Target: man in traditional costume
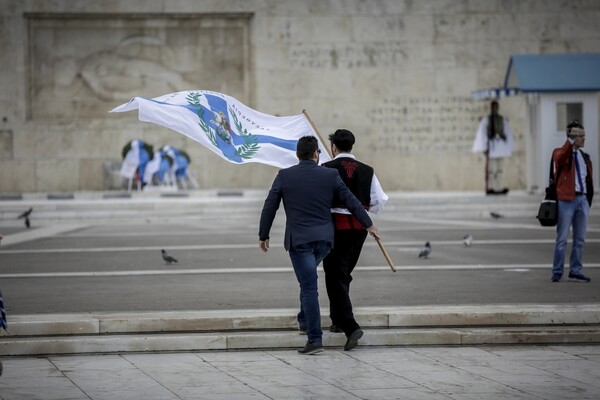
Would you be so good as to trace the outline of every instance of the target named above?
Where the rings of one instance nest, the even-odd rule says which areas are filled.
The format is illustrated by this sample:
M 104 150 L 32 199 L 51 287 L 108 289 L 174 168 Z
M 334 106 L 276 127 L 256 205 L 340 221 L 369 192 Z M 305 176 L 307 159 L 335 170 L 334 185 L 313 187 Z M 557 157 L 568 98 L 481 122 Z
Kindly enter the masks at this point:
M 508 193 L 509 189 L 503 186 L 503 175 L 504 159 L 510 157 L 514 148 L 514 143 L 511 129 L 507 119 L 502 116 L 498 113 L 499 105 L 497 101 L 491 101 L 491 114 L 481 119 L 473 146 L 472 151 L 475 153 L 483 152 L 486 157 L 486 194 L 490 195 L 497 194 L 504 194 Z

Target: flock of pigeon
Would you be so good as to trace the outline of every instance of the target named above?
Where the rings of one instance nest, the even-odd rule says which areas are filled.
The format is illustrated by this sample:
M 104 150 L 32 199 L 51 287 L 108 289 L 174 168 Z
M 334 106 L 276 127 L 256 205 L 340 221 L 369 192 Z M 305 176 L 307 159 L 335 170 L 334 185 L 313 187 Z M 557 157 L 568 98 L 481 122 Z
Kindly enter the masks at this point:
M 431 243 L 428 240 L 420 251 L 418 258 L 423 259 L 427 259 L 431 253 L 432 249 Z M 471 247 L 473 243 L 473 239 L 472 235 L 468 234 L 463 237 L 463 243 L 465 247 Z M 503 218 L 503 215 L 496 212 L 490 212 L 490 216 L 495 219 Z
M 418 257 L 420 258 L 427 259 L 431 253 L 432 249 L 431 245 L 429 241 L 427 241 L 422 249 L 421 249 Z M 469 247 L 473 244 L 473 239 L 472 235 L 468 234 L 463 237 L 463 243 L 465 247 Z
M 427 241 L 419 253 L 418 258 L 423 259 L 427 259 L 431 253 L 432 249 L 431 243 Z M 18 216 L 18 219 L 24 219 L 25 225 L 29 229 L 31 225 L 30 218 L 34 208 L 30 208 Z M 179 262 L 176 258 L 168 254 L 163 248 L 161 251 L 163 259 L 167 265 Z M 463 243 L 465 247 L 470 247 L 473 242 L 473 238 L 470 234 L 463 236 Z M 504 216 L 494 211 L 490 212 L 490 216 L 495 219 L 498 219 Z
M 418 258 L 423 259 L 427 259 L 431 253 L 432 249 L 431 242 L 427 241 L 419 253 Z M 177 259 L 170 255 L 164 250 L 161 250 L 163 259 L 168 266 L 173 263 L 177 263 L 178 261 Z M 468 234 L 463 237 L 463 243 L 465 247 L 471 247 L 473 243 L 473 239 L 472 235 Z M 495 219 L 503 218 L 503 215 L 495 212 L 490 212 L 490 216 Z

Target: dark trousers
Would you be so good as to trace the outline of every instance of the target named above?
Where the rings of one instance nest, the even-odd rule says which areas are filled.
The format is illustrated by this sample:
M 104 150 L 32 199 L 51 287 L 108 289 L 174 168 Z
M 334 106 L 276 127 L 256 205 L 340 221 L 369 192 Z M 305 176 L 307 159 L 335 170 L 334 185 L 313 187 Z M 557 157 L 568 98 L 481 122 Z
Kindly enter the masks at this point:
M 353 280 L 351 275 L 357 263 L 365 240 L 367 236 L 367 230 L 335 230 L 335 236 L 334 247 L 323 261 L 323 266 L 325 273 L 325 277 L 326 287 L 330 305 L 330 317 L 333 324 L 342 329 L 347 336 L 360 327 L 354 318 L 351 300 L 349 295 L 350 283 Z

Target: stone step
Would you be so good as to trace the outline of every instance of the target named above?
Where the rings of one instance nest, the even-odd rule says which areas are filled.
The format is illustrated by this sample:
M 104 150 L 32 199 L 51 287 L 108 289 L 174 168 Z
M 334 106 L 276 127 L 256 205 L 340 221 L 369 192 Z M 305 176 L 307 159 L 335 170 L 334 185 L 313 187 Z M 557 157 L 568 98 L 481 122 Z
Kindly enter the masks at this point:
M 244 196 L 240 197 L 219 197 L 173 198 L 169 199 L 155 198 L 90 200 L 46 201 L 5 201 L 0 203 L 0 219 L 5 226 L 22 227 L 24 222 L 16 217 L 32 206 L 34 211 L 30 218 L 34 226 L 66 222 L 105 223 L 111 221 L 151 222 L 155 220 L 165 221 L 171 220 L 175 223 L 180 223 L 181 218 L 235 218 L 242 216 L 258 218 L 265 197 Z M 444 219 L 461 218 L 490 218 L 490 212 L 493 211 L 509 218 L 535 217 L 539 204 L 539 199 L 514 200 L 510 202 L 491 202 L 455 203 L 449 198 L 447 202 L 430 204 L 426 202 L 408 203 L 403 199 L 391 199 L 386 206 L 387 213 L 395 213 L 402 217 L 430 217 L 442 215 Z M 387 214 L 382 214 L 380 218 L 385 218 Z
M 208 333 L 171 333 L 155 334 L 50 336 L 28 337 L 13 337 L 0 340 L 0 355 L 68 354 L 179 351 L 235 350 L 300 348 L 306 343 L 306 336 L 301 335 L 296 331 L 232 331 Z M 363 346 L 467 345 L 510 344 L 555 344 L 596 343 L 600 342 L 600 326 L 545 326 L 511 327 L 496 326 L 494 327 L 477 327 L 447 328 L 364 329 L 365 333 L 359 344 Z M 342 347 L 346 339 L 344 335 L 324 332 L 323 343 L 325 347 Z
M 244 330 L 284 330 L 297 328 L 296 315 L 297 309 L 258 309 L 256 310 L 214 310 L 192 311 L 90 313 L 9 315 L 9 334 L 3 333 L 0 337 L 96 334 L 121 334 L 163 332 L 202 332 Z M 384 307 L 354 307 L 354 313 L 359 325 L 368 328 L 403 328 L 426 327 L 485 326 L 567 325 L 600 324 L 600 304 L 498 304 L 494 305 L 431 306 Z M 322 325 L 325 329 L 330 323 L 327 309 L 321 309 Z
M 220 310 L 198 311 L 19 315 L 9 316 L 9 334 L 0 335 L 0 355 L 138 351 L 159 351 L 296 347 L 301 345 L 305 338 L 298 334 L 295 309 L 270 309 L 266 310 Z M 355 315 L 360 325 L 369 332 L 370 339 L 365 339 L 364 345 L 398 345 L 433 344 L 448 345 L 499 343 L 560 343 L 567 342 L 588 343 L 600 340 L 600 304 L 546 305 L 506 305 L 465 306 L 364 307 L 355 309 Z M 344 336 L 327 332 L 330 321 L 324 308 L 322 322 L 326 346 L 343 346 Z

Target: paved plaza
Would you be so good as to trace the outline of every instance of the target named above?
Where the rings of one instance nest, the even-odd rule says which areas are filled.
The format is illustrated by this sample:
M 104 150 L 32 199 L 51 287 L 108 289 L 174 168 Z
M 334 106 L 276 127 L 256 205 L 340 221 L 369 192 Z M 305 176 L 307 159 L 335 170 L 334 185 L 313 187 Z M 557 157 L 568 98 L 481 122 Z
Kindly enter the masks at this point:
M 360 348 L 350 351 L 334 348 L 313 356 L 302 356 L 291 350 L 266 351 L 126 354 L 9 358 L 4 360 L 5 373 L 0 379 L 0 398 L 4 400 L 41 400 L 112 399 L 144 400 L 207 399 L 345 399 L 504 400 L 579 400 L 600 398 L 600 346 L 488 346 L 484 347 L 390 347 Z
M 271 250 L 265 255 L 258 248 L 258 220 L 266 192 L 254 191 L 236 197 L 197 194 L 188 198 L 161 197 L 157 194 L 123 199 L 27 200 L 1 202 L 0 230 L 6 237 L 0 245 L 0 278 L 8 309 L 13 314 L 101 312 L 213 310 L 283 308 L 297 308 L 297 283 L 287 254 L 283 248 L 284 212 L 280 209 L 272 231 Z M 584 272 L 593 279 L 588 285 L 567 282 L 550 284 L 554 229 L 541 227 L 535 218 L 540 197 L 517 192 L 506 197 L 467 193 L 391 193 L 391 199 L 383 213 L 373 219 L 382 233 L 382 240 L 398 271 L 392 273 L 374 240 L 368 238 L 357 267 L 352 284 L 353 303 L 358 306 L 375 307 L 382 306 L 596 303 L 600 301 L 600 213 L 592 206 L 584 258 Z M 17 217 L 19 211 L 34 207 L 29 231 Z M 418 259 L 419 250 L 429 240 L 433 249 L 429 259 Z M 165 249 L 179 260 L 177 264 L 166 265 L 161 256 L 160 249 Z M 473 245 L 465 248 L 462 238 L 469 233 L 473 238 Z M 321 306 L 328 307 L 328 300 L 322 285 Z M 491 218 L 491 211 L 500 214 L 501 218 Z M 320 282 L 324 282 L 321 267 Z

